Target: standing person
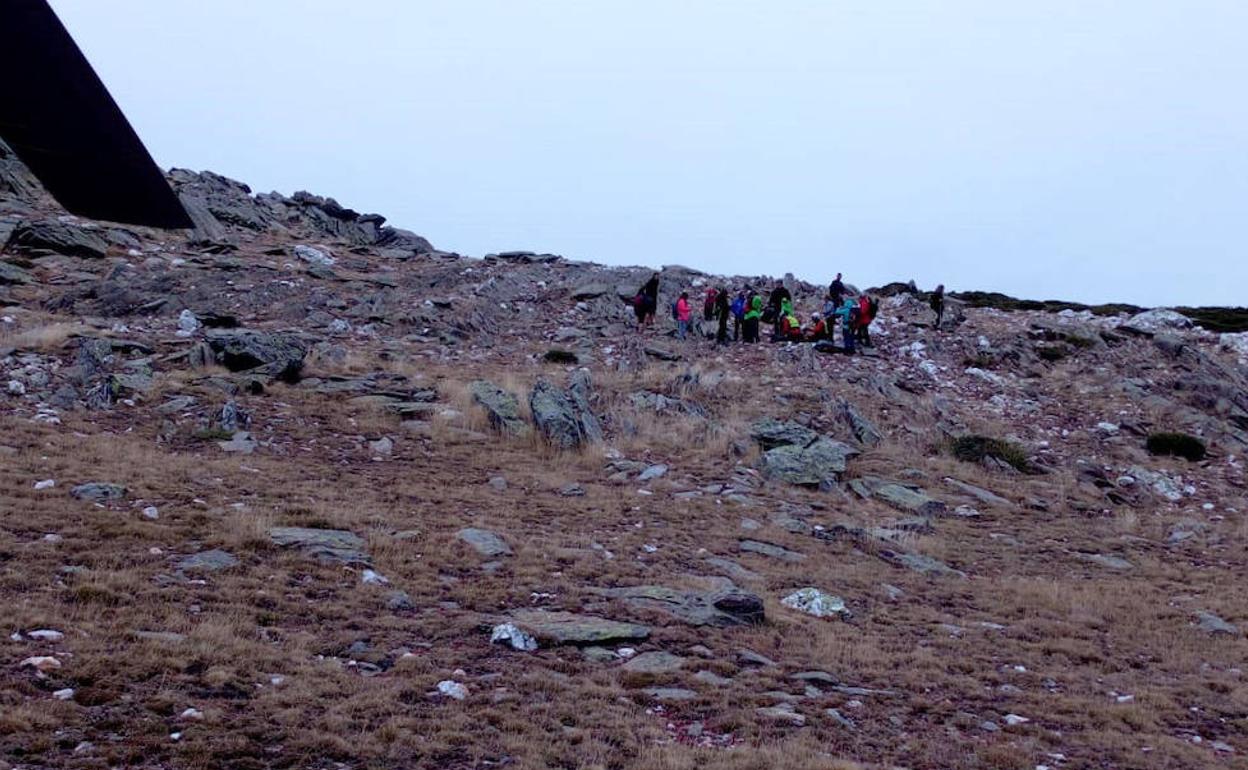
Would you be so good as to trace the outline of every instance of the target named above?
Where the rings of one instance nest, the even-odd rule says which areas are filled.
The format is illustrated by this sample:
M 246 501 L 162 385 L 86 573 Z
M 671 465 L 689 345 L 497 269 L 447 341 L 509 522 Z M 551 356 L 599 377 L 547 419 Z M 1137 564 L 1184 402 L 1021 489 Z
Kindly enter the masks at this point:
M 704 295 L 703 312 L 703 320 L 709 322 L 715 317 L 715 313 L 718 291 L 715 287 L 708 287 Z
M 839 308 L 845 295 L 845 288 L 842 279 L 842 275 L 839 271 L 830 285 L 829 290 L 829 298 L 832 300 L 834 307 Z
M 840 303 L 834 299 L 830 292 L 825 298 L 822 313 L 825 324 L 827 339 L 834 342 L 835 340 L 835 324 L 840 306 Z
M 740 290 L 733 300 L 730 307 L 733 317 L 733 341 L 736 342 L 740 340 L 741 329 L 746 308 L 746 294 L 744 290 Z
M 858 299 L 858 310 L 857 341 L 865 347 L 872 347 L 869 334 L 869 326 L 874 316 L 872 309 L 872 300 L 867 294 L 861 294 Z
M 759 326 L 763 313 L 763 302 L 762 297 L 755 293 L 751 292 L 746 311 L 743 318 L 744 322 L 744 342 L 749 343 L 757 343 L 759 339 Z
M 784 286 L 783 281 L 777 281 L 769 296 L 767 311 L 764 320 L 769 319 L 773 325 L 772 337 L 773 341 L 779 338 L 781 323 L 786 311 L 786 303 L 790 312 L 792 297 L 788 289 Z
M 842 322 L 842 330 L 843 352 L 852 355 L 855 351 L 855 328 L 858 311 L 857 303 L 851 298 L 846 298 L 836 313 Z
M 717 344 L 722 345 L 727 344 L 727 330 L 729 317 L 734 315 L 728 299 L 726 288 L 720 288 L 717 293 L 716 301 L 714 309 L 714 316 L 718 322 L 716 338 Z
M 939 284 L 929 297 L 929 303 L 936 316 L 934 328 L 939 330 L 943 321 L 944 301 L 944 296 L 945 290 L 943 284 Z
M 643 285 L 639 291 L 640 302 L 638 304 L 638 311 L 639 325 L 643 327 L 653 324 L 657 310 L 659 287 L 659 273 L 655 272 Z
M 871 344 L 871 323 L 875 321 L 876 314 L 880 313 L 880 301 L 875 298 L 862 295 L 859 301 L 859 340 L 863 347 L 875 348 L 874 344 Z
M 688 296 L 688 292 L 682 291 L 675 305 L 675 315 L 677 323 L 677 336 L 681 341 L 686 339 L 691 317 L 691 309 Z

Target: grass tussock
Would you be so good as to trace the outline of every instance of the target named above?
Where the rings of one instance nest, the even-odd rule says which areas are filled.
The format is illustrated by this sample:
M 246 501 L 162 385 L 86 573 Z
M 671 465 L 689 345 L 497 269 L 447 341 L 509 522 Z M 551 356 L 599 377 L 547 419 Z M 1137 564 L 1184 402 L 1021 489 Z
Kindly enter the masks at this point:
M 994 460 L 1004 463 L 1020 473 L 1031 474 L 1036 472 L 1024 448 L 1012 442 L 985 436 L 972 434 L 954 438 L 950 443 L 950 450 L 957 459 L 967 462 L 982 463 L 986 460 Z
M 1178 432 L 1157 432 L 1149 435 L 1146 441 L 1146 448 L 1149 453 L 1155 456 L 1171 456 L 1180 457 L 1193 462 L 1202 461 L 1207 455 L 1207 447 L 1202 440 L 1189 434 Z

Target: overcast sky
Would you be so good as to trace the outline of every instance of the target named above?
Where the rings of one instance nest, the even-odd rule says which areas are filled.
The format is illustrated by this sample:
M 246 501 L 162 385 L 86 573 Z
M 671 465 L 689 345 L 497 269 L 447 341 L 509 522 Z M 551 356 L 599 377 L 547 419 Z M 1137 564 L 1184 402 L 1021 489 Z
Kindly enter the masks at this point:
M 51 0 L 160 165 L 213 170 L 247 182 L 255 191 L 308 189 L 427 236 L 437 247 L 472 255 L 525 248 L 613 264 L 683 264 L 719 273 L 784 273 L 826 283 L 838 269 L 859 286 L 915 278 L 921 286 L 997 290 L 1023 297 L 1164 304 L 1248 304 L 1248 3 L 1243 0 L 780 0 L 749 2 L 729 0 L 355 0 Z

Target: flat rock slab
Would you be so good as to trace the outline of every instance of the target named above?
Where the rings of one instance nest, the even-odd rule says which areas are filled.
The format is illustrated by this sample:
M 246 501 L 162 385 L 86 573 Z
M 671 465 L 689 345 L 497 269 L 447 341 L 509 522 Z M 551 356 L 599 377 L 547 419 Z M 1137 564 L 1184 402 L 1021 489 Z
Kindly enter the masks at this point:
M 941 561 L 932 557 L 912 552 L 881 550 L 877 556 L 889 563 L 921 574 L 939 577 L 967 578 L 964 572 L 953 568 Z
M 729 559 L 721 557 L 707 557 L 706 563 L 715 570 L 731 579 L 744 582 L 755 582 L 763 580 L 763 576 Z
M 656 700 L 665 701 L 686 701 L 695 699 L 698 695 L 694 691 L 682 688 L 662 687 L 652 687 L 650 688 L 645 688 L 643 692 Z
M 1196 614 L 1198 627 L 1205 632 L 1214 635 L 1221 635 L 1236 636 L 1240 635 L 1240 631 L 1238 627 L 1226 621 L 1214 613 L 1206 611 L 1198 611 Z
M 873 477 L 864 477 L 850 482 L 850 488 L 865 499 L 875 499 L 898 510 L 926 517 L 942 516 L 948 510 L 945 503 L 928 495 L 916 486 Z
M 945 477 L 944 482 L 949 486 L 976 499 L 980 503 L 1005 509 L 1013 509 L 1017 507 L 1013 502 L 990 491 L 952 477 Z
M 298 549 L 308 556 L 327 562 L 366 564 L 372 563 L 369 555 L 364 551 L 365 543 L 363 539 L 349 531 L 328 529 L 296 527 L 274 527 L 269 530 L 269 536 L 272 542 L 280 547 Z
M 472 547 L 479 554 L 486 557 L 493 558 L 512 555 L 513 551 L 499 535 L 489 530 L 473 528 L 465 528 L 457 531 L 457 537 Z
M 683 623 L 694 626 L 728 627 L 758 623 L 764 621 L 764 606 L 761 598 L 737 587 L 727 579 L 711 579 L 711 588 L 701 591 L 685 590 L 659 585 L 651 585 L 595 590 L 599 594 L 624 601 L 630 607 L 661 612 Z
M 121 484 L 97 482 L 89 482 L 72 487 L 70 491 L 71 496 L 77 499 L 92 502 L 102 502 L 124 499 L 128 489 Z
M 644 652 L 627 661 L 622 667 L 624 671 L 635 674 L 648 674 L 657 675 L 671 673 L 684 668 L 685 661 L 683 657 L 664 651 Z
M 739 551 L 757 554 L 789 563 L 797 563 L 805 560 L 805 555 L 771 543 L 749 539 L 739 540 Z
M 206 550 L 183 558 L 177 565 L 177 570 L 181 572 L 214 572 L 229 569 L 236 566 L 240 563 L 238 558 L 221 549 Z
M 767 418 L 751 424 L 750 435 L 765 451 L 783 446 L 795 446 L 804 447 L 809 445 L 819 438 L 819 434 L 811 429 L 791 421 L 783 421 Z
M 518 610 L 511 613 L 511 621 L 522 630 L 534 637 L 541 646 L 580 645 L 601 645 L 619 642 L 633 642 L 642 641 L 649 637 L 651 631 L 647 626 L 611 620 L 601 617 L 568 612 L 537 610 Z
M 1124 571 L 1133 569 L 1135 565 L 1123 558 L 1107 554 L 1091 553 L 1075 553 L 1074 556 L 1080 560 L 1092 564 L 1115 570 Z

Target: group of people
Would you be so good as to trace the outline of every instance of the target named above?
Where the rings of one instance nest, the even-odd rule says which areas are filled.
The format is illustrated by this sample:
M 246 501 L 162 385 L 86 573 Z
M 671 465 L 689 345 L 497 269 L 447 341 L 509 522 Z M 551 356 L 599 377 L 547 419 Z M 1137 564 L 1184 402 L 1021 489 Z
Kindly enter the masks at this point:
M 718 344 L 728 344 L 731 325 L 731 340 L 752 343 L 760 342 L 762 327 L 770 325 L 772 342 L 822 342 L 842 352 L 854 354 L 859 346 L 871 347 L 870 326 L 878 315 L 879 300 L 864 293 L 855 297 L 848 296 L 840 272 L 828 288 L 821 311 L 812 314 L 808 323 L 803 324 L 795 310 L 791 292 L 779 280 L 765 297 L 748 285 L 732 294 L 724 287 L 707 287 L 702 298 L 702 321 L 717 323 L 715 338 Z M 631 300 L 640 328 L 653 325 L 658 306 L 659 275 L 655 272 Z M 671 308 L 678 339 L 686 339 L 693 322 L 693 305 L 688 292 L 683 290 Z M 939 319 L 943 312 L 943 285 L 932 294 L 932 307 Z M 838 349 L 834 344 L 839 322 L 841 343 Z

